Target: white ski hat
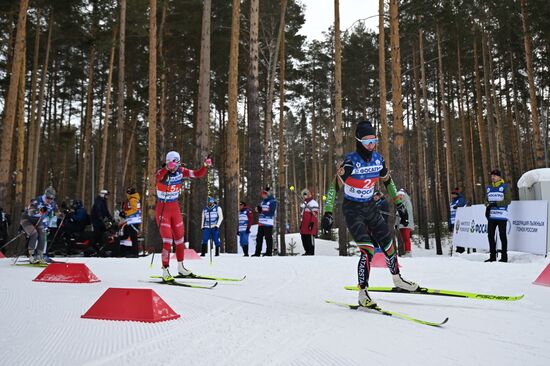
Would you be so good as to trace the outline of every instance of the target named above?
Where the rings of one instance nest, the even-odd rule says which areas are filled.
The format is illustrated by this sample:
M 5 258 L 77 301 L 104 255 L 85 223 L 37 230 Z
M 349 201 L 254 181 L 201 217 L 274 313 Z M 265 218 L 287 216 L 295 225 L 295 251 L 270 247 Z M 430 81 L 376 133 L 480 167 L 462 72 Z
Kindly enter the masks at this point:
M 166 158 L 166 162 L 173 162 L 171 161 L 178 163 L 180 162 L 180 156 L 178 152 L 174 151 L 171 151 L 167 153 Z

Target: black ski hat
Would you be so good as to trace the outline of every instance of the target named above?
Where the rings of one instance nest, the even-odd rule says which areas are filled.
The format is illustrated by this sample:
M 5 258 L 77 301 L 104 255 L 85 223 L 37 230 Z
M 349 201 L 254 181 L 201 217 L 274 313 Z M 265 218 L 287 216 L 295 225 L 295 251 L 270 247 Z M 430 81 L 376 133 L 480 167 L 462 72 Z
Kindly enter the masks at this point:
M 375 130 L 371 123 L 367 120 L 363 120 L 358 123 L 356 127 L 355 135 L 358 140 L 365 136 L 370 135 L 375 135 Z M 370 161 L 372 155 L 372 151 L 367 150 L 362 144 L 361 142 L 356 140 L 356 150 L 365 161 Z
M 363 120 L 358 123 L 356 127 L 355 136 L 359 139 L 367 135 L 376 135 L 376 132 L 374 128 L 369 120 Z

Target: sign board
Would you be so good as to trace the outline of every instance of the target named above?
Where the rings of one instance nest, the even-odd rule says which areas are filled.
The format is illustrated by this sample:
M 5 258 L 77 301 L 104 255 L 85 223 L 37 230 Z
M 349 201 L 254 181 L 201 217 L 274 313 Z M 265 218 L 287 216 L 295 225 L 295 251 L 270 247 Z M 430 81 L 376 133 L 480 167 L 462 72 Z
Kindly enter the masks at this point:
M 509 218 L 507 224 L 507 228 L 508 250 L 544 255 L 546 255 L 547 246 L 548 214 L 548 201 L 536 200 L 538 201 L 513 201 L 509 207 Z M 485 216 L 485 205 L 474 205 L 467 207 L 460 207 L 457 211 L 455 225 L 453 233 L 453 245 L 462 247 L 489 250 L 487 227 L 487 220 Z M 497 249 L 501 249 L 500 240 L 497 240 Z

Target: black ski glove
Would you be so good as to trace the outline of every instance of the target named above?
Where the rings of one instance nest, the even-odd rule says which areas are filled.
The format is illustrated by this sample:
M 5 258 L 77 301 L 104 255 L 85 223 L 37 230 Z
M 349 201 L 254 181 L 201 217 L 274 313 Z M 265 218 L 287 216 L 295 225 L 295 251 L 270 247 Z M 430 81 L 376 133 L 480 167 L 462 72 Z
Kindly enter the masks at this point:
M 406 226 L 408 226 L 409 222 L 408 213 L 403 203 L 401 203 L 396 206 L 396 207 L 400 220 L 401 225 Z
M 308 230 L 311 231 L 313 230 L 314 224 L 313 222 L 310 222 L 308 226 Z

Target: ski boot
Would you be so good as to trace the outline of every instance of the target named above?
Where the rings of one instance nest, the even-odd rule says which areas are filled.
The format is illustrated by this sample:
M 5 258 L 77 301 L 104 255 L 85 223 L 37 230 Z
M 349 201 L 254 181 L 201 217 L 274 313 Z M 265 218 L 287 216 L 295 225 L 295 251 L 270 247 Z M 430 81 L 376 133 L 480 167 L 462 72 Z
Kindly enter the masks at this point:
M 370 308 L 374 308 L 378 305 L 371 298 L 366 288 L 359 290 L 358 299 L 358 304 L 363 307 Z
M 193 273 L 189 270 L 187 269 L 183 266 L 183 262 L 178 262 L 178 273 L 180 276 L 187 277 L 193 277 Z
M 416 291 L 419 287 L 419 285 L 414 282 L 405 280 L 402 278 L 400 274 L 394 274 L 396 275 L 392 275 L 394 284 L 394 286 L 403 290 L 407 291 L 412 292 Z
M 169 267 L 163 267 L 162 281 L 163 280 L 165 282 L 170 282 L 174 280 L 174 279 L 170 273 L 169 271 Z
M 48 264 L 45 258 L 43 251 L 40 251 L 40 250 L 36 252 L 38 252 L 38 256 L 37 263 L 40 264 Z
M 28 253 L 29 259 L 29 263 L 31 264 L 35 264 L 39 263 L 38 259 L 34 257 L 34 250 L 29 250 Z

